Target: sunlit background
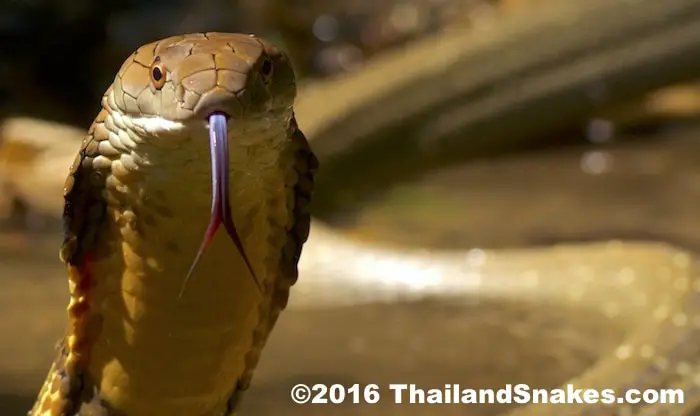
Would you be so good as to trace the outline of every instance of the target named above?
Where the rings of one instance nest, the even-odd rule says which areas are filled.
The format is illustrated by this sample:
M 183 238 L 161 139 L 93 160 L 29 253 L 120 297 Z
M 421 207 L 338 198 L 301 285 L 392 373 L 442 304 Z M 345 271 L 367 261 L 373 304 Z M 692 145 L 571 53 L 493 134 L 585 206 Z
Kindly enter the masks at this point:
M 605 2 L 590 1 L 583 30 L 574 9 L 588 0 L 295 0 L 59 1 L 23 0 L 0 3 L 0 283 L 0 416 L 24 415 L 30 409 L 55 353 L 53 347 L 64 329 L 68 284 L 57 254 L 60 243 L 61 186 L 82 134 L 97 113 L 100 98 L 124 59 L 139 45 L 174 34 L 204 31 L 256 33 L 277 44 L 291 56 L 299 79 L 299 120 L 323 162 L 314 212 L 316 220 L 363 247 L 363 256 L 346 256 L 333 245 L 306 255 L 347 264 L 346 275 L 328 275 L 316 290 L 300 289 L 299 305 L 282 314 L 241 412 L 246 415 L 424 415 L 443 414 L 496 415 L 516 404 L 472 407 L 396 406 L 387 401 L 371 406 L 298 406 L 289 401 L 289 388 L 296 383 L 414 383 L 435 388 L 450 383 L 493 388 L 520 382 L 551 389 L 594 366 L 603 358 L 624 355 L 626 338 L 640 328 L 665 324 L 655 306 L 664 305 L 687 314 L 690 323 L 652 341 L 672 352 L 684 348 L 683 362 L 700 375 L 700 319 L 693 325 L 691 309 L 700 309 L 696 271 L 688 272 L 686 293 L 665 296 L 670 284 L 659 270 L 685 270 L 678 260 L 692 258 L 700 246 L 700 88 L 695 82 L 700 69 L 700 30 L 700 7 L 689 0 L 687 14 L 670 12 L 681 1 L 658 2 L 657 20 L 641 25 L 649 0 L 627 1 L 630 13 L 600 13 L 600 29 L 595 9 Z M 356 295 L 339 307 L 324 299 L 343 299 L 346 288 L 357 284 L 360 291 L 393 290 L 389 279 L 413 290 L 431 290 L 432 297 L 410 301 L 397 296 Z M 439 264 L 457 258 L 467 270 L 449 278 Z M 627 248 L 628 240 L 672 244 Z M 425 255 L 427 267 L 398 266 Z M 621 244 L 622 255 L 600 254 L 611 244 Z M 442 296 L 459 277 L 459 297 Z M 552 244 L 572 244 L 567 255 L 555 253 Z M 432 60 L 445 71 L 423 70 L 423 60 Z M 376 282 L 352 277 L 375 269 Z M 395 301 L 354 304 L 362 298 Z

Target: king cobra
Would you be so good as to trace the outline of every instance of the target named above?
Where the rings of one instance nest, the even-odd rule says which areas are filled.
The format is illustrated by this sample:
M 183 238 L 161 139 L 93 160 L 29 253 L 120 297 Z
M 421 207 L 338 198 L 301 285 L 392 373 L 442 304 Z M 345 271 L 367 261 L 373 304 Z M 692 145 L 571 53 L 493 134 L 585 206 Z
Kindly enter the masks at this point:
M 102 100 L 102 109 L 88 132 L 65 185 L 65 240 L 60 256 L 68 267 L 70 288 L 69 329 L 33 413 L 37 415 L 89 414 L 162 415 L 230 414 L 237 407 L 239 392 L 247 388 L 261 349 L 297 277 L 297 262 L 309 229 L 308 203 L 317 162 L 295 122 L 292 107 L 296 89 L 291 65 L 277 49 L 255 37 L 217 33 L 176 36 L 140 47 L 124 64 Z M 203 236 L 196 249 L 182 234 L 199 233 Z M 215 232 L 223 225 L 234 246 Z M 205 151 L 211 149 L 211 169 Z M 149 306 L 152 302 L 164 305 L 163 309 Z
M 463 252 L 443 252 L 384 247 L 352 241 L 315 222 L 301 260 L 301 250 L 309 229 L 308 205 L 312 190 L 357 179 L 339 173 L 360 156 L 372 162 L 374 146 L 396 146 L 397 142 L 373 140 L 393 129 L 405 133 L 395 154 L 402 164 L 423 169 L 461 160 L 493 145 L 478 138 L 500 141 L 515 129 L 528 138 L 545 129 L 542 104 L 559 104 L 563 122 L 584 115 L 601 103 L 586 99 L 570 100 L 596 80 L 604 80 L 611 96 L 623 98 L 688 78 L 700 70 L 697 48 L 700 41 L 700 1 L 613 0 L 563 5 L 504 31 L 443 38 L 438 59 L 429 59 L 434 43 L 417 43 L 392 62 L 404 76 L 389 80 L 370 68 L 333 86 L 346 102 L 331 102 L 313 115 L 303 107 L 329 93 L 309 90 L 293 111 L 296 88 L 290 62 L 274 46 L 254 36 L 214 33 L 175 36 L 143 46 L 127 59 L 104 96 L 100 110 L 73 164 L 65 188 L 65 241 L 60 254 L 68 269 L 70 296 L 68 330 L 31 414 L 35 416 L 82 415 L 230 415 L 237 409 L 242 394 L 249 386 L 261 352 L 300 269 L 301 281 L 290 304 L 303 304 L 313 296 L 333 304 L 385 301 L 403 297 L 447 294 L 577 303 L 595 307 L 614 300 L 617 307 L 635 309 L 638 318 L 616 351 L 568 383 L 582 389 L 683 388 L 684 404 L 596 403 L 573 406 L 533 404 L 516 409 L 512 415 L 684 415 L 698 404 L 700 384 L 700 285 L 695 254 L 663 243 L 644 242 L 569 244 L 543 249 L 487 251 L 479 264 L 465 264 Z M 540 59 L 550 53 L 565 57 L 546 67 L 520 56 L 504 68 L 490 67 L 486 46 L 534 43 L 533 28 L 549 30 L 551 45 L 540 45 Z M 504 70 L 519 73 L 519 95 L 489 88 Z M 620 275 L 629 292 L 643 297 L 610 299 L 609 283 L 594 277 Z M 661 62 L 687 57 L 686 65 L 668 65 L 662 73 L 638 83 L 624 70 L 631 64 L 643 75 L 658 69 Z M 295 111 L 309 116 L 300 123 L 324 166 L 314 186 L 317 161 L 294 117 Z M 425 115 L 446 102 L 441 120 L 426 120 Z M 480 62 L 468 78 L 461 70 L 465 61 Z M 603 51 L 586 59 L 584 50 L 603 45 Z M 511 110 L 526 102 L 540 112 Z M 377 175 L 379 185 L 394 165 Z M 563 70 L 570 82 L 557 84 Z M 427 77 L 443 80 L 426 86 Z M 595 21 L 594 33 L 582 35 Z M 560 42 L 565 33 L 577 35 Z

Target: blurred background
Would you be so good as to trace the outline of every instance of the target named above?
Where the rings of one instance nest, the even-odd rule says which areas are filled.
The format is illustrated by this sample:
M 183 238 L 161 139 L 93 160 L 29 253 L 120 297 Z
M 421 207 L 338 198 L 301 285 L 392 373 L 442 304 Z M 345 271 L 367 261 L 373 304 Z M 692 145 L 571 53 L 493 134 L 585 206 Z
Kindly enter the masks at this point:
M 471 24 L 470 20 L 478 18 L 477 14 L 491 14 L 496 3 L 489 1 L 465 0 L 408 1 L 394 2 L 356 0 L 331 4 L 323 1 L 230 1 L 226 0 L 188 1 L 149 1 L 105 2 L 95 5 L 90 1 L 65 2 L 13 1 L 3 5 L 0 25 L 3 49 L 1 96 L 2 112 L 28 114 L 84 126 L 92 121 L 96 98 L 101 96 L 126 56 L 143 43 L 174 34 L 202 31 L 232 31 L 260 34 L 287 49 L 292 56 L 300 76 L 315 78 L 355 69 L 379 51 L 399 45 L 450 23 Z M 66 62 L 65 51 L 75 51 L 70 62 Z
M 594 39 L 576 56 L 555 56 L 525 65 L 552 37 L 532 29 L 524 48 L 516 41 L 491 46 L 488 35 L 477 39 L 483 54 L 457 62 L 445 59 L 451 73 L 463 76 L 488 61 L 499 71 L 499 56 L 515 69 L 478 91 L 455 92 L 432 100 L 381 131 L 388 139 L 373 150 L 369 160 L 385 167 L 376 183 L 358 172 L 361 161 L 348 157 L 321 180 L 315 215 L 358 241 L 376 241 L 431 249 L 462 248 L 473 250 L 547 246 L 552 243 L 633 239 L 669 241 L 692 251 L 700 246 L 700 164 L 698 136 L 700 53 L 680 53 L 695 48 L 681 30 L 698 24 L 699 15 L 688 13 L 684 20 L 671 13 L 641 30 L 634 29 L 632 12 L 629 25 L 621 14 L 615 39 L 636 55 L 619 62 Z M 300 96 L 319 94 L 370 69 L 387 78 L 400 77 L 401 56 L 420 41 L 433 42 L 435 51 L 457 31 L 469 50 L 468 31 L 509 31 L 508 19 L 536 20 L 559 1 L 547 0 L 200 0 L 142 1 L 26 0 L 0 2 L 0 282 L 0 415 L 23 415 L 32 403 L 54 355 L 53 346 L 63 330 L 66 299 L 65 277 L 57 255 L 60 239 L 60 182 L 46 174 L 50 161 L 77 150 L 76 141 L 97 113 L 100 98 L 124 59 L 141 44 L 173 34 L 201 31 L 255 32 L 287 50 L 300 78 Z M 434 408 L 422 406 L 301 407 L 290 404 L 288 388 L 298 382 L 370 383 L 413 382 L 433 386 L 458 382 L 491 387 L 516 380 L 551 388 L 580 373 L 614 349 L 634 320 L 634 316 L 600 316 L 584 311 L 497 300 L 473 303 L 439 301 L 344 307 L 323 311 L 290 311 L 281 318 L 244 407 L 244 414 L 285 415 L 339 414 L 437 414 Z M 414 153 L 404 155 L 393 140 L 419 141 L 420 136 L 451 143 L 479 138 L 476 148 L 448 147 L 444 154 L 470 152 L 483 156 L 467 162 L 467 157 L 444 157 L 417 145 Z M 557 89 L 543 89 L 517 111 L 506 110 L 511 96 L 527 97 L 528 81 L 546 73 L 556 77 Z M 471 100 L 485 103 L 460 112 L 449 136 L 432 123 Z M 557 66 L 580 59 L 592 63 L 578 72 L 556 72 Z M 426 91 L 443 93 L 438 79 L 421 79 Z M 469 414 L 498 414 L 504 406 L 482 406 Z M 566 89 L 594 70 L 598 81 Z M 306 103 L 299 121 L 327 103 Z M 395 100 L 429 101 L 413 91 Z M 464 414 L 464 408 L 440 409 L 440 414 Z M 67 165 L 55 166 L 56 177 L 64 177 Z M 500 124 L 483 114 L 504 114 Z

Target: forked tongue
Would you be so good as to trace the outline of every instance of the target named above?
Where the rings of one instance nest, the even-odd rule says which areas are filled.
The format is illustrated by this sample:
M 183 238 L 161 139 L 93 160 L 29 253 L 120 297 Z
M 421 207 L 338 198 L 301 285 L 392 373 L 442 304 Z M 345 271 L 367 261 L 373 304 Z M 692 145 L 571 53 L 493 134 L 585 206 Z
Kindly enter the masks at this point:
M 181 287 L 179 298 L 183 293 L 186 285 L 206 248 L 212 240 L 220 225 L 224 226 L 229 236 L 241 255 L 259 290 L 261 290 L 260 286 L 243 246 L 232 219 L 231 212 L 229 189 L 229 155 L 227 131 L 227 116 L 222 113 L 214 113 L 209 116 L 209 132 L 211 159 L 212 190 L 211 213 L 210 220 L 198 251 Z

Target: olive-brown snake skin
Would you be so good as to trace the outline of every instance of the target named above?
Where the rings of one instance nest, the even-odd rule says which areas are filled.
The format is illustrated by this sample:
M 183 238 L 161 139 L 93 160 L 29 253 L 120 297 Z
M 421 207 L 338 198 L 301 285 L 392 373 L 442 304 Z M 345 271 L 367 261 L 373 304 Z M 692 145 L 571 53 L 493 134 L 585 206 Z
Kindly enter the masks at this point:
M 388 301 L 401 297 L 447 296 L 508 299 L 524 302 L 551 302 L 583 306 L 609 314 L 631 313 L 634 317 L 620 346 L 570 383 L 580 388 L 617 389 L 684 388 L 685 404 L 667 405 L 651 404 L 526 405 L 514 411 L 512 415 L 684 415 L 698 403 L 700 383 L 700 284 L 696 254 L 663 243 L 615 242 L 564 245 L 551 248 L 487 251 L 477 260 L 467 258 L 464 252 L 440 252 L 375 246 L 354 241 L 339 235 L 316 220 L 299 264 L 300 281 L 292 291 L 290 307 L 310 305 Z M 485 125 L 488 117 L 501 117 L 507 129 L 519 124 L 530 133 L 546 127 L 528 125 L 521 114 L 509 113 L 497 96 L 506 92 L 466 96 L 478 86 L 459 84 L 456 71 L 451 85 L 449 69 L 458 67 L 460 57 L 477 55 L 487 42 L 478 38 L 465 47 L 466 35 L 443 39 L 443 62 L 423 60 L 432 44 L 417 44 L 395 63 L 414 75 L 379 80 L 372 68 L 319 91 L 308 90 L 296 107 L 302 129 L 308 136 L 329 176 L 318 175 L 320 189 L 358 178 L 338 178 L 344 156 L 351 161 L 353 152 L 368 151 L 374 133 L 396 128 L 398 117 L 405 116 L 411 129 L 423 122 L 431 100 L 424 97 L 421 105 L 396 98 L 399 90 L 430 96 L 430 91 L 421 90 L 421 80 L 447 68 L 443 85 L 432 84 L 443 96 L 433 96 L 435 102 L 448 102 L 446 89 L 454 86 L 453 100 L 462 99 L 462 105 L 453 102 L 447 107 L 453 114 L 426 129 L 428 136 L 417 133 L 410 137 L 425 144 L 429 156 L 422 160 L 411 159 L 410 151 L 397 152 L 403 162 L 424 168 L 439 162 L 455 162 L 458 157 L 445 157 L 445 153 L 470 149 L 449 136 L 452 131 L 488 134 L 489 140 L 503 140 L 509 132 Z M 589 9 L 608 17 L 587 47 L 608 41 L 612 53 L 625 62 L 633 62 L 642 74 L 647 62 L 677 58 L 697 49 L 700 32 L 700 1 L 621 1 L 609 1 L 607 7 L 592 1 Z M 534 103 L 542 96 L 553 97 L 552 88 L 565 94 L 568 90 L 552 81 L 565 64 L 542 69 L 534 75 L 522 69 L 522 93 L 515 98 Z M 637 5 L 626 13 L 633 15 L 628 21 L 647 29 L 658 24 L 655 36 L 647 36 L 633 48 L 621 41 L 619 46 L 605 37 L 627 23 L 616 19 L 626 5 Z M 164 410 L 164 402 L 135 399 L 137 393 L 122 389 L 128 393 L 107 395 L 115 403 L 133 403 L 134 407 L 124 416 L 193 414 L 175 407 Z M 571 66 L 568 76 L 583 83 L 597 76 L 616 81 L 615 65 L 602 67 L 605 59 L 588 65 Z M 153 218 L 157 241 L 171 241 L 167 236 L 186 237 L 187 253 L 196 251 L 205 223 L 198 223 L 173 234 L 157 226 L 162 218 Z M 665 74 L 654 78 L 658 85 L 685 79 L 700 69 L 699 59 L 693 58 L 682 69 L 669 65 Z M 235 386 L 214 383 L 193 399 L 193 406 L 220 403 L 227 390 Z M 249 231 L 246 252 L 264 267 L 266 246 Z M 537 27 L 576 15 L 573 6 L 563 6 L 542 15 Z M 517 36 L 527 40 L 528 25 L 516 26 L 511 33 L 481 34 L 489 42 L 505 42 Z M 641 86 L 632 82 L 611 84 L 621 98 L 653 88 L 652 84 Z M 390 98 L 398 104 L 384 113 L 395 111 L 396 117 L 385 115 L 372 120 L 370 106 L 382 107 Z M 345 97 L 346 102 L 331 102 L 315 113 L 305 110 L 313 101 L 333 96 Z M 671 38 L 676 40 L 661 59 L 645 51 Z M 485 83 L 499 69 L 476 66 L 470 80 L 478 79 L 479 70 Z M 162 384 L 149 386 L 156 393 L 167 389 L 165 377 L 150 374 L 143 379 Z M 600 103 L 562 108 L 571 119 Z M 217 274 L 205 258 L 202 269 L 208 272 L 195 277 L 195 284 Z M 88 403 L 84 414 L 105 414 L 106 405 Z M 156 173 L 169 162 L 153 150 Z M 192 256 L 188 255 L 173 261 L 178 272 L 185 268 Z M 60 405 L 76 405 L 51 401 L 57 412 L 36 412 L 35 415 L 61 415 Z M 194 388 L 202 383 L 178 379 L 177 388 Z M 178 167 L 190 162 L 175 159 L 167 172 L 177 175 Z M 135 102 L 117 108 L 135 107 L 148 113 L 148 104 Z M 132 258 L 134 271 L 146 264 L 138 257 Z M 108 338 L 118 330 L 103 327 L 102 337 Z M 221 414 L 226 408 L 212 407 L 206 415 Z M 547 117 L 528 114 L 529 119 L 545 123 Z M 58 398 L 64 387 L 58 379 L 54 387 Z M 234 256 L 235 270 L 244 270 L 240 259 Z M 251 297 L 256 293 L 249 280 L 245 289 Z M 92 382 L 111 382 L 110 373 Z M 148 250 L 147 243 L 136 240 L 130 243 Z M 164 183 L 174 184 L 185 178 L 166 178 Z M 105 302 L 120 292 L 104 292 Z M 215 390 L 219 396 L 211 400 L 204 397 Z M 281 133 L 268 136 L 287 137 L 286 125 Z M 175 321 L 168 321 L 176 331 L 181 322 Z M 265 129 L 275 128 L 275 122 L 265 124 Z M 180 287 L 169 282 L 167 290 Z M 110 152 L 98 146 L 94 152 Z M 232 372 L 244 371 L 232 364 Z M 171 112 L 170 118 L 185 117 Z M 664 18 L 675 23 L 663 25 Z M 134 355 L 149 353 L 139 349 Z M 333 202 L 321 200 L 321 205 Z
M 291 63 L 273 46 L 253 36 L 217 33 L 174 36 L 142 46 L 127 59 L 103 97 L 102 106 L 73 163 L 64 188 L 64 242 L 60 254 L 69 274 L 68 330 L 31 414 L 48 416 L 69 414 L 178 415 L 228 415 L 236 411 L 242 391 L 247 389 L 262 349 L 297 277 L 297 261 L 309 228 L 308 206 L 317 162 L 295 121 L 292 106 L 296 91 Z M 215 229 L 221 225 L 232 240 Z

